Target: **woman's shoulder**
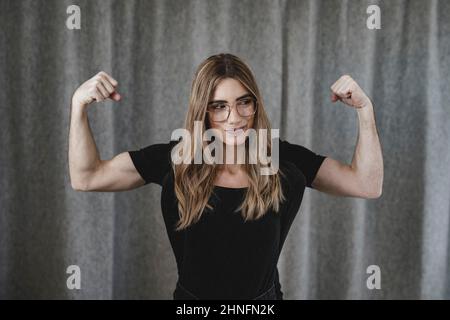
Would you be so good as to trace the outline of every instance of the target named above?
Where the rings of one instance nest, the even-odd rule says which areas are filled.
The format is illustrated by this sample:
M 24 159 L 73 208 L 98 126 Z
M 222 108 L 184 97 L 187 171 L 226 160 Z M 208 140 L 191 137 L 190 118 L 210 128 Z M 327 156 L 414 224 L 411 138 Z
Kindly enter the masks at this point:
M 289 151 L 302 150 L 309 150 L 301 144 L 295 143 L 294 143 L 291 141 L 287 140 L 279 139 L 279 147 L 280 151 L 289 152 Z
M 280 162 L 289 162 L 295 165 L 302 172 L 306 179 L 307 186 L 310 187 L 318 171 L 326 156 L 317 153 L 302 145 L 289 142 L 285 140 L 280 139 L 279 144 L 279 154 Z
M 280 156 L 289 160 L 300 160 L 300 158 L 310 158 L 316 156 L 321 156 L 318 154 L 306 147 L 301 144 L 295 143 L 290 142 L 286 140 L 279 139 L 279 150 Z
M 147 183 L 154 182 L 160 185 L 166 173 L 170 170 L 171 164 L 171 150 L 179 141 L 168 141 L 170 142 L 156 143 L 151 144 L 139 149 L 129 151 L 130 156 L 134 165 L 143 178 Z
M 301 158 L 304 153 L 308 151 L 303 145 L 292 143 L 290 141 L 286 140 L 279 139 L 279 153 L 280 161 L 289 161 L 294 162 L 294 160 L 299 160 L 299 158 Z

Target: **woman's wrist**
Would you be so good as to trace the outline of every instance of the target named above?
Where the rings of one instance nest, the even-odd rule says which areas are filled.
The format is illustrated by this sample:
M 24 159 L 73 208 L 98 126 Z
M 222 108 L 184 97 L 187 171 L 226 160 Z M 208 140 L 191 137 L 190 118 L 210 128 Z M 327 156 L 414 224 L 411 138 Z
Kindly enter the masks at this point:
M 81 103 L 75 99 L 72 99 L 71 104 L 71 111 L 72 115 L 77 116 L 82 116 L 86 113 L 87 107 L 87 105 L 82 103 Z
M 360 124 L 364 127 L 371 127 L 375 125 L 375 119 L 373 106 L 371 102 L 370 101 L 364 105 L 364 106 L 360 108 L 356 108 Z

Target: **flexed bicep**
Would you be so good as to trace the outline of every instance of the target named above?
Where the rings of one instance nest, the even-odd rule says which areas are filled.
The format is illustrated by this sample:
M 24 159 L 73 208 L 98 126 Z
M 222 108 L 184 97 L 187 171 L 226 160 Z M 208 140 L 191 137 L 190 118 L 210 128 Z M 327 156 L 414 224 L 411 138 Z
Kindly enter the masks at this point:
M 87 178 L 86 189 L 82 191 L 101 191 L 105 192 L 116 191 L 124 191 L 134 189 L 144 185 L 145 181 L 136 169 L 128 152 L 123 152 L 108 160 L 102 160 L 95 171 Z
M 351 166 L 329 157 L 327 157 L 323 162 L 312 183 L 315 190 L 338 196 L 357 197 L 368 199 L 373 198 L 370 193 L 366 192 L 363 181 L 358 176 Z

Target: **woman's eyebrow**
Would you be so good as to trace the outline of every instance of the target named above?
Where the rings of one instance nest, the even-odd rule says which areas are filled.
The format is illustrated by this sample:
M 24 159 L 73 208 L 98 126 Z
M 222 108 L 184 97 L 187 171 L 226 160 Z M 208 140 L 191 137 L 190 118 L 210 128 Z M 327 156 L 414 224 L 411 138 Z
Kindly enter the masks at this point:
M 248 93 L 242 96 L 237 98 L 236 101 L 237 101 L 244 98 L 249 97 L 253 96 L 252 95 L 251 93 Z M 208 102 L 210 103 L 226 103 L 229 101 L 223 100 L 214 100 L 212 101 Z

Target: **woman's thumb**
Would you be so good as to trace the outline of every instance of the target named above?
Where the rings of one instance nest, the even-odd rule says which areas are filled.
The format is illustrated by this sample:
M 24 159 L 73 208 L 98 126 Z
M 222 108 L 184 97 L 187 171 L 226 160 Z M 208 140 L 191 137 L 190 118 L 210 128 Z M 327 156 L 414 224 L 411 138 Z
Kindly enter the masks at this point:
M 120 93 L 114 92 L 110 95 L 110 98 L 116 101 L 119 101 L 121 99 L 121 95 L 119 94 Z

